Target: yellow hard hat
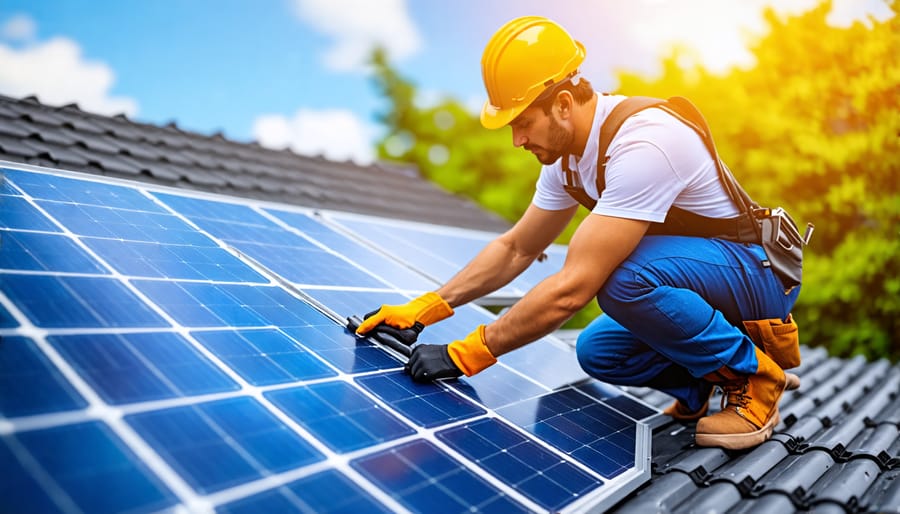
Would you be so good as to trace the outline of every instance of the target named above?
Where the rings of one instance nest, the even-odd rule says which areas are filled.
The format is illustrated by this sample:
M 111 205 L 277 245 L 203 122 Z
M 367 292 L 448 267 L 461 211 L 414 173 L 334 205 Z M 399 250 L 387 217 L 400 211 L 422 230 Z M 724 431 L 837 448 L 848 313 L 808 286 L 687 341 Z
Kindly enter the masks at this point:
M 480 119 L 483 126 L 489 129 L 497 129 L 509 123 L 532 103 L 547 88 L 573 76 L 585 57 L 585 48 L 581 43 L 573 39 L 563 27 L 545 17 L 527 16 L 511 20 L 501 27 L 487 43 L 482 58 L 482 75 L 488 98 L 482 109 Z

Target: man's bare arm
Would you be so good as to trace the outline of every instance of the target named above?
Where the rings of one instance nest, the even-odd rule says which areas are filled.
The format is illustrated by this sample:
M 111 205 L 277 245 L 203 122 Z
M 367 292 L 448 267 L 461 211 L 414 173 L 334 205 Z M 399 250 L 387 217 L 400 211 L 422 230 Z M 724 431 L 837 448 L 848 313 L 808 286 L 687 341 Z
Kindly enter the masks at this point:
M 591 214 L 580 225 L 570 243 L 566 260 L 562 270 L 544 280 L 518 302 L 505 314 L 485 328 L 484 339 L 493 356 L 499 356 L 553 332 L 595 297 L 614 269 L 632 252 L 646 232 L 649 222 Z
M 466 266 L 436 292 L 452 306 L 459 306 L 481 297 L 503 287 L 524 271 L 553 241 L 562 231 L 574 216 L 577 206 L 562 211 L 549 211 L 531 205 L 514 227 L 491 242 Z

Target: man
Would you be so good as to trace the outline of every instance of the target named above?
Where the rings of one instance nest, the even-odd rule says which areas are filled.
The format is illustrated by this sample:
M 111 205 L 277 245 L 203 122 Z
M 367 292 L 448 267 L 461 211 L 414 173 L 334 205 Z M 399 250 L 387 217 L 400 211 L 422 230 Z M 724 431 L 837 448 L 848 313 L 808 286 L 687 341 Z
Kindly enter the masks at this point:
M 595 297 L 604 312 L 579 335 L 576 353 L 585 372 L 608 383 L 654 387 L 677 398 L 665 412 L 679 420 L 698 420 L 695 439 L 699 445 L 748 448 L 768 439 L 779 420 L 778 403 L 786 387 L 797 387 L 799 378 L 787 374 L 739 328 L 744 320 L 767 320 L 777 324 L 788 318 L 799 288 L 787 292 L 769 268 L 761 246 L 711 238 L 646 234 L 651 223 L 661 223 L 674 207 L 712 218 L 734 218 L 741 213 L 724 190 L 713 159 L 696 132 L 668 113 L 652 107 L 627 119 L 609 146 L 603 194 L 572 236 L 563 269 L 543 281 L 495 321 L 448 345 L 419 345 L 413 352 L 406 371 L 419 381 L 475 374 L 494 363 L 497 357 L 551 333 Z M 557 24 L 543 17 L 522 17 L 506 23 L 489 41 L 482 57 L 482 73 L 488 96 L 480 120 L 488 130 L 511 126 L 514 145 L 533 153 L 543 165 L 531 205 L 512 229 L 497 238 L 445 285 L 404 305 L 383 306 L 356 330 L 363 335 L 382 323 L 407 329 L 417 322 L 428 325 L 452 315 L 454 308 L 501 288 L 527 268 L 570 222 L 579 205 L 564 189 L 566 171 L 577 174 L 588 195 L 597 200 L 598 131 L 609 113 L 625 97 L 598 95 L 578 73 L 586 49 Z M 722 386 L 728 402 L 721 412 L 705 417 L 713 384 Z

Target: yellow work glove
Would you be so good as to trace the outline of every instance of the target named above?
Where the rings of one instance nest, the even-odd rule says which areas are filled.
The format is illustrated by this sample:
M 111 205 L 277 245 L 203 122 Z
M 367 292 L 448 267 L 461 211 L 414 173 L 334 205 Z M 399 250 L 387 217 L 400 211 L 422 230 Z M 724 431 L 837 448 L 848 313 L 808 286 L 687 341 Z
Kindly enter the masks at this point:
M 480 325 L 477 329 L 468 335 L 465 339 L 442 345 L 423 344 L 415 347 L 405 368 L 406 372 L 416 381 L 425 382 L 442 378 L 456 378 L 463 374 L 471 376 L 496 363 L 496 359 L 487 347 L 484 338 L 485 325 Z
M 429 292 L 403 305 L 384 305 L 376 311 L 366 316 L 365 320 L 357 327 L 356 334 L 363 335 L 382 323 L 400 329 L 407 329 L 412 327 L 418 322 L 425 326 L 432 324 L 451 316 L 454 312 L 448 303 L 435 292 Z

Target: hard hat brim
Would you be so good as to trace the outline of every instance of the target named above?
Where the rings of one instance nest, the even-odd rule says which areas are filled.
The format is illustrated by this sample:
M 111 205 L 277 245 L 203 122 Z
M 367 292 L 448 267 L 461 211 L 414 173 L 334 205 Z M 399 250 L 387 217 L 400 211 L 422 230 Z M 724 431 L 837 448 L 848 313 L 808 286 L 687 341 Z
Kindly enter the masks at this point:
M 490 130 L 498 129 L 507 125 L 529 106 L 527 105 L 519 106 L 514 108 L 504 109 L 498 109 L 486 101 L 481 111 L 480 120 L 483 127 Z

